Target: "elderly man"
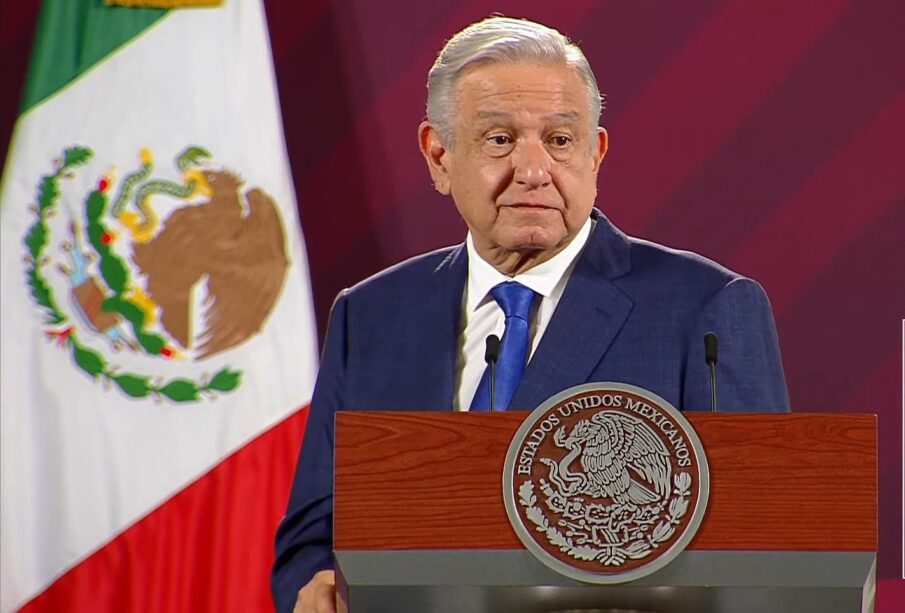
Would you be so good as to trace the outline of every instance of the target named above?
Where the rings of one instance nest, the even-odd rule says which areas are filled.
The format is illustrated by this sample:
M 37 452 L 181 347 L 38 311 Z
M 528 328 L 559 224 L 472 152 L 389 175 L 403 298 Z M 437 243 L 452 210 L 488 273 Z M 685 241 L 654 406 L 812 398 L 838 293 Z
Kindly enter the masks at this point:
M 341 293 L 333 306 L 322 364 L 287 513 L 278 533 L 273 588 L 278 611 L 333 611 L 332 528 L 333 416 L 339 409 L 486 410 L 491 400 L 484 359 L 485 340 L 491 333 L 502 337 L 494 397 L 495 409 L 530 409 L 567 387 L 593 381 L 620 381 L 647 388 L 683 409 L 709 409 L 710 395 L 702 339 L 707 330 L 720 335 L 720 407 L 724 410 L 788 410 L 788 401 L 770 306 L 759 285 L 697 255 L 625 236 L 595 208 L 597 174 L 608 149 L 607 132 L 598 126 L 601 108 L 597 82 L 582 52 L 557 31 L 532 22 L 494 17 L 470 26 L 449 40 L 429 73 L 427 119 L 419 128 L 420 146 L 437 191 L 453 199 L 469 230 L 464 244 L 413 258 Z

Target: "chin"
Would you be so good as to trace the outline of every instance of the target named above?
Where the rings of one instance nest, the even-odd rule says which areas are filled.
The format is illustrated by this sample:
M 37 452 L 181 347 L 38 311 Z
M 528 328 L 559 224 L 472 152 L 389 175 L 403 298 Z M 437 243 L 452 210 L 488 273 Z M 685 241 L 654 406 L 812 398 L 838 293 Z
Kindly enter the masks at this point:
M 504 240 L 499 241 L 499 244 L 508 250 L 515 251 L 541 251 L 559 248 L 565 243 L 567 236 L 563 230 L 551 231 L 551 229 L 542 227 L 525 227 L 508 233 Z

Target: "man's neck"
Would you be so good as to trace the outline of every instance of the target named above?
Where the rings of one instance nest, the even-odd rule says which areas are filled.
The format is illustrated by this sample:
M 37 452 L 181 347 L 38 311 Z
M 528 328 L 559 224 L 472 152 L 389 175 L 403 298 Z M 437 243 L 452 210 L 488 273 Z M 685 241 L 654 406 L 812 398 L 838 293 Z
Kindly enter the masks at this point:
M 511 278 L 521 275 L 550 261 L 567 251 L 572 253 L 566 259 L 571 261 L 583 248 L 594 226 L 593 219 L 589 219 L 574 235 L 568 238 L 554 248 L 546 250 L 538 249 L 527 249 L 520 251 L 505 250 L 498 247 L 490 247 L 479 244 L 471 232 L 468 238 L 469 248 L 472 252 L 472 257 L 477 256 L 485 263 L 504 276 Z

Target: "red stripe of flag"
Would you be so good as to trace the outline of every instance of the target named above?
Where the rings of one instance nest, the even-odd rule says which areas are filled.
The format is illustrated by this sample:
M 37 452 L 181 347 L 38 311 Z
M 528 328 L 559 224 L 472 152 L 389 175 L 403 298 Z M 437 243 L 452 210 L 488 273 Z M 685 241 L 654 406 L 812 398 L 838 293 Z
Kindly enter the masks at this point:
M 21 613 L 106 613 L 171 613 L 177 611 L 273 611 L 269 587 L 269 574 L 273 561 L 273 535 L 285 509 L 308 412 L 307 406 L 236 451 L 208 472 L 57 579 L 47 589 L 20 609 Z M 161 449 L 162 462 L 167 453 Z

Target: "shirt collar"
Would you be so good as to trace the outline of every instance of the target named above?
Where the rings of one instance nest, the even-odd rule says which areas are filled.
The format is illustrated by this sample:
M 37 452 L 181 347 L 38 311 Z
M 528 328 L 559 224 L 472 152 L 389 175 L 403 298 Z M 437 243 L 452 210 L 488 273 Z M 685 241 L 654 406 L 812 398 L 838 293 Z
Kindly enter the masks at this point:
M 563 279 L 582 250 L 590 236 L 592 221 L 589 217 L 574 238 L 563 250 L 550 259 L 514 277 L 507 277 L 483 259 L 476 250 L 470 231 L 466 238 L 466 246 L 468 257 L 468 271 L 466 312 L 472 312 L 486 302 L 491 289 L 502 282 L 515 281 L 531 289 L 545 298 L 550 298 L 556 287 Z

